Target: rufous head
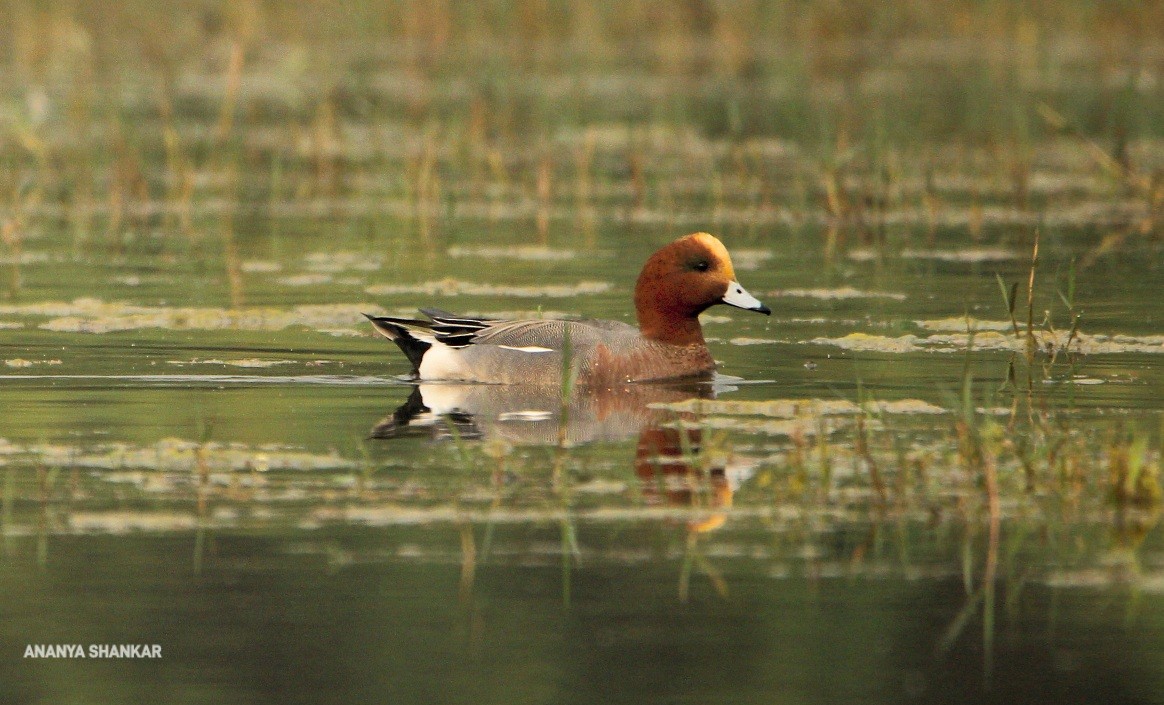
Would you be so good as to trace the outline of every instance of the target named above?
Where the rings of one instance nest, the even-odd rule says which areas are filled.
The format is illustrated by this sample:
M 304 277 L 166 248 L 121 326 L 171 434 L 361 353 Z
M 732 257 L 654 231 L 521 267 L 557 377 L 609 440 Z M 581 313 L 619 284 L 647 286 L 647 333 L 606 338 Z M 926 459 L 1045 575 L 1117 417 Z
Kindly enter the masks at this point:
M 682 345 L 702 343 L 703 339 L 698 315 L 711 306 L 721 303 L 770 315 L 770 310 L 747 292 L 737 282 L 730 257 L 724 245 L 715 237 L 707 233 L 695 233 L 676 240 L 657 251 L 646 262 L 637 281 L 634 298 L 639 325 L 643 336 L 668 343 Z

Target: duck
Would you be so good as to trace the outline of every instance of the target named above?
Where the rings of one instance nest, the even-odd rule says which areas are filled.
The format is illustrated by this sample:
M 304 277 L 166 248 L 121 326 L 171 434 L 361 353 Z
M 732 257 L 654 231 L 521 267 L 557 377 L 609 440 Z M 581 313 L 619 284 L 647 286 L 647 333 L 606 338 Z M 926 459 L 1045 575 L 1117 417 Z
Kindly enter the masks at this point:
M 575 320 L 535 319 L 501 320 L 460 315 L 434 308 L 419 308 L 428 320 L 366 314 L 376 332 L 396 343 L 412 365 L 412 376 L 415 380 L 561 386 L 566 373 L 575 385 L 601 387 L 712 376 L 717 367 L 705 341 L 698 316 L 710 307 L 721 304 L 770 316 L 771 310 L 739 284 L 726 246 L 712 234 L 697 232 L 675 240 L 650 255 L 639 274 L 633 294 L 638 327 L 620 321 L 587 319 Z

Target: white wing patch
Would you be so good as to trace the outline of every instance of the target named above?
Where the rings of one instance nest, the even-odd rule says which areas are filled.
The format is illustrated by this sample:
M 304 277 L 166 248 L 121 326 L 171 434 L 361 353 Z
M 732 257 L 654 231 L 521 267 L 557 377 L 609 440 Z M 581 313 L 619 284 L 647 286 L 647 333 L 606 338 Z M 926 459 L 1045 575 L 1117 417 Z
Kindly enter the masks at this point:
M 528 353 L 537 353 L 554 352 L 554 349 L 537 346 L 525 346 L 519 347 L 504 345 L 497 345 L 498 348 Z

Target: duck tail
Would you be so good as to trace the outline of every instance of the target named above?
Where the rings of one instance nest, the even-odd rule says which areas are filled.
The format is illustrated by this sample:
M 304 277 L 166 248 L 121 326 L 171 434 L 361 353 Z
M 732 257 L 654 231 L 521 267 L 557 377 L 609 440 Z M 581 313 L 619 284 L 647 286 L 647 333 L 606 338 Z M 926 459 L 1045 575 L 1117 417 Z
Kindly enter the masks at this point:
M 372 324 L 377 332 L 396 343 L 412 364 L 414 373 L 418 372 L 424 354 L 432 347 L 434 340 L 430 323 L 411 319 L 377 316 L 363 314 Z

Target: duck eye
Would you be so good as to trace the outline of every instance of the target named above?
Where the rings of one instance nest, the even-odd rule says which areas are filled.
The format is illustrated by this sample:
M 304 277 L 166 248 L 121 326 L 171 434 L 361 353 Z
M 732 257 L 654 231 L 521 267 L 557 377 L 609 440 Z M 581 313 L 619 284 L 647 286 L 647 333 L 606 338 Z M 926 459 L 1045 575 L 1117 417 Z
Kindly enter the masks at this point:
M 710 268 L 710 263 L 705 260 L 699 260 L 691 265 L 695 271 L 704 272 L 708 271 Z

